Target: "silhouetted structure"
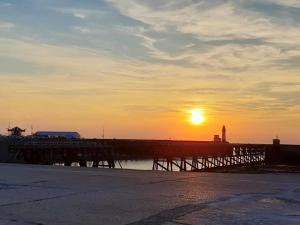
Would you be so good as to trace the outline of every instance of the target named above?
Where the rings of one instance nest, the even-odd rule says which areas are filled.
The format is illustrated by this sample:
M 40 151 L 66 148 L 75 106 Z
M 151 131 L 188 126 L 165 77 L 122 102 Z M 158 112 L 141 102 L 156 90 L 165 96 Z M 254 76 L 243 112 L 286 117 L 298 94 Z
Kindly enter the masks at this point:
M 214 135 L 214 143 L 221 143 L 222 141 L 219 135 Z
M 274 140 L 273 138 L 273 145 L 280 145 L 280 140 L 277 136 Z
M 58 137 L 69 139 L 78 139 L 80 138 L 80 134 L 77 132 L 65 132 L 49 131 L 39 131 L 37 132 L 33 135 L 37 137 L 52 138 L 60 138 Z
M 112 139 L 75 139 L 53 138 L 37 138 L 32 137 L 20 139 L 12 138 L 0 140 L 0 162 L 22 162 L 36 164 L 44 164 L 63 163 L 70 166 L 73 162 L 77 162 L 82 166 L 86 166 L 88 162 L 93 162 L 93 167 L 107 167 L 114 168 L 115 164 L 120 160 L 142 160 L 153 159 L 153 169 L 172 170 L 172 167 L 185 171 L 189 170 L 196 171 L 201 171 L 215 168 L 265 163 L 270 164 L 299 164 L 300 160 L 300 145 L 290 145 L 258 144 L 226 143 L 219 143 L 200 141 L 181 141 L 159 140 Z
M 213 140 L 214 143 L 228 143 L 226 139 L 226 128 L 223 124 L 222 131 L 222 138 L 220 138 L 220 135 L 215 134 Z
M 222 143 L 226 143 L 227 142 L 226 139 L 226 129 L 224 125 L 223 124 L 222 131 Z
M 22 132 L 23 133 L 27 130 L 23 129 L 22 129 L 16 126 L 16 127 L 9 129 L 7 129 L 9 133 L 10 136 L 18 136 L 18 137 L 22 136 Z
M 149 159 L 153 160 L 153 170 L 160 170 L 201 171 L 212 170 L 216 168 L 263 164 L 294 164 L 299 165 L 300 159 L 300 145 L 291 145 L 281 144 L 278 138 L 274 139 L 272 144 L 255 144 L 229 143 L 226 139 L 226 129 L 224 125 L 222 128 L 222 138 L 218 135 L 214 135 L 214 141 L 188 141 L 154 140 L 118 139 L 80 139 L 78 133 L 74 132 L 37 132 L 36 135 L 20 138 L 4 138 L 0 139 L 0 162 L 12 163 L 13 162 L 39 164 L 46 164 L 63 163 L 69 167 L 73 162 L 77 162 L 81 166 L 87 166 L 88 162 L 92 162 L 93 167 L 105 167 L 114 168 L 117 162 L 120 164 L 120 160 L 145 160 Z M 12 136 L 20 136 L 26 131 L 18 127 L 8 129 Z

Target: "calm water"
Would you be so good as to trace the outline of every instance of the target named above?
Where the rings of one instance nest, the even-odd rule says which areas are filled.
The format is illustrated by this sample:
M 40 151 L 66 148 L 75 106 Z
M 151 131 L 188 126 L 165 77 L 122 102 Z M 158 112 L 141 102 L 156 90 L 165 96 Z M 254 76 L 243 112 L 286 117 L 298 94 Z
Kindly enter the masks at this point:
M 151 160 L 140 160 L 136 161 L 120 161 L 120 166 L 119 163 L 116 163 L 116 168 L 130 169 L 143 170 L 152 170 L 153 161 Z
M 153 161 L 151 160 L 139 160 L 135 161 L 124 161 L 116 162 L 115 167 L 116 168 L 128 169 L 143 170 L 152 170 Z M 72 163 L 72 166 L 77 167 L 79 166 L 79 163 Z M 88 162 L 87 165 L 88 167 L 92 167 L 92 162 Z M 58 163 L 54 165 L 62 166 L 64 164 L 60 164 Z
M 119 161 L 115 162 L 115 168 L 124 169 L 144 170 L 152 170 L 153 162 L 153 160 L 128 160 L 126 161 Z M 178 170 L 180 169 L 175 166 L 173 166 L 173 171 L 180 171 Z M 92 167 L 92 162 L 88 162 L 87 165 L 88 167 Z M 72 163 L 72 166 L 79 166 L 79 163 Z M 191 166 L 187 164 L 187 170 L 191 170 Z M 192 164 L 192 159 L 185 160 L 191 164 Z M 159 162 L 162 163 L 165 167 L 166 165 L 166 161 L 165 163 Z M 178 164 L 180 164 L 180 161 L 177 161 Z M 62 164 L 55 164 L 58 165 L 64 165 Z
M 128 160 L 126 161 L 116 161 L 115 164 L 115 168 L 124 169 L 144 170 L 152 170 L 153 162 L 153 160 Z M 173 171 L 180 171 L 178 170 L 180 169 L 175 166 L 173 166 Z M 192 159 L 186 159 L 187 162 L 189 162 L 189 164 L 192 164 Z M 88 167 L 92 167 L 92 162 L 88 162 L 87 165 Z M 76 166 L 75 167 L 79 166 L 79 163 L 72 163 L 72 166 Z M 191 170 L 191 166 L 187 164 L 187 166 L 186 164 L 187 170 Z M 165 166 L 166 166 L 166 163 L 160 162 L 161 163 Z M 177 164 L 180 164 L 180 162 L 178 159 Z M 57 165 L 64 165 L 62 164 L 54 164 Z

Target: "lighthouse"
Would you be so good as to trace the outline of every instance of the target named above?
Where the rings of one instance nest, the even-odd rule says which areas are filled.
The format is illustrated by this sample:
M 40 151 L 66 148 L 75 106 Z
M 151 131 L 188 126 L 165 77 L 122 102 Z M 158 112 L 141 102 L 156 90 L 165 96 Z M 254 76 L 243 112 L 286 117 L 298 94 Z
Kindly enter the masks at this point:
M 226 143 L 227 142 L 226 139 L 226 129 L 224 125 L 223 124 L 222 131 L 222 143 Z

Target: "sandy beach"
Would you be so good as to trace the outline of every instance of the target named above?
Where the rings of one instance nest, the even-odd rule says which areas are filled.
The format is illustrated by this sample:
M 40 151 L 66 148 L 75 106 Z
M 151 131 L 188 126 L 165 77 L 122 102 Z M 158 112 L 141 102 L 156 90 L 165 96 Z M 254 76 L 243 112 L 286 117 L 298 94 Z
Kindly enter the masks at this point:
M 0 224 L 13 225 L 91 225 L 99 224 L 104 225 L 122 225 L 129 224 L 154 225 L 187 224 L 191 225 L 200 224 L 300 224 L 300 174 L 241 174 L 219 173 L 189 173 L 127 170 L 67 167 L 40 166 L 5 164 L 0 164 Z

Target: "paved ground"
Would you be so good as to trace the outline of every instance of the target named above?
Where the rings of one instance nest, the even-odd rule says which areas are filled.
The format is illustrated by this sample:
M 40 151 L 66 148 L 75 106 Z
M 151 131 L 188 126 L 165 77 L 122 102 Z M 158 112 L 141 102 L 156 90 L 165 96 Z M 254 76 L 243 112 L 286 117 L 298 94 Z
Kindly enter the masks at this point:
M 293 224 L 300 224 L 300 174 L 227 174 L 205 173 L 169 173 L 163 172 L 78 168 L 0 164 L 0 225 L 38 225 L 123 225 L 127 224 L 136 225 L 157 225 L 231 224 Z

